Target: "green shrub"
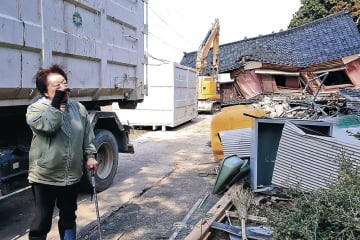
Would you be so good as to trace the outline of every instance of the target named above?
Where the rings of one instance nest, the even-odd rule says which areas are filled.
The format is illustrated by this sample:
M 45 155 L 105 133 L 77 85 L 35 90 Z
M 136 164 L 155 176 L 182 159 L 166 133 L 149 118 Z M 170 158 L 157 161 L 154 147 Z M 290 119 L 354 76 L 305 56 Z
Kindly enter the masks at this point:
M 360 168 L 354 164 L 353 160 L 342 151 L 334 160 L 339 166 L 338 181 L 328 182 L 328 189 L 310 192 L 308 193 L 300 191 L 299 188 L 286 189 L 284 193 L 292 199 L 291 203 L 284 206 L 280 206 L 276 204 L 270 207 L 260 208 L 268 218 L 270 224 L 274 229 L 273 239 L 289 240 L 292 239 L 305 239 L 309 240 L 316 239 L 360 239 Z

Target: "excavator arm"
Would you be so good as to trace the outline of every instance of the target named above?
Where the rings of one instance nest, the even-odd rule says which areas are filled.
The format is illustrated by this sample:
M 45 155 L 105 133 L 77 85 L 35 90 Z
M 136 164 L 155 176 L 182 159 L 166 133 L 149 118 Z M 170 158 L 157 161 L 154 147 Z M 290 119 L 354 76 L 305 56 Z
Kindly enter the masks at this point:
M 215 22 L 213 23 L 212 27 L 207 34 L 205 38 L 199 47 L 197 54 L 196 64 L 196 68 L 197 70 L 200 74 L 204 72 L 207 65 L 207 61 L 206 60 L 211 46 L 213 46 L 213 53 L 211 66 L 212 74 L 215 79 L 217 79 L 218 71 L 219 70 L 218 63 L 219 41 L 219 33 L 220 29 L 219 20 L 215 18 Z

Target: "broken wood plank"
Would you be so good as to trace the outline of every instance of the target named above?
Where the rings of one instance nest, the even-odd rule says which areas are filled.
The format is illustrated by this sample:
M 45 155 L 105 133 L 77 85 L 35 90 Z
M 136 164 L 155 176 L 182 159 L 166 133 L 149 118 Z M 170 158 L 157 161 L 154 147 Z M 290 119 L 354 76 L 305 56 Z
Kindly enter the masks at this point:
M 269 220 L 266 217 L 262 217 L 253 215 L 247 215 L 247 219 L 252 221 L 265 223 Z M 239 216 L 237 212 L 230 211 L 226 211 L 227 214 L 228 212 L 229 217 L 238 218 L 239 218 Z
M 200 240 L 207 239 L 209 232 L 211 224 L 215 221 L 220 221 L 225 215 L 225 211 L 230 209 L 233 205 L 227 193 L 225 193 L 213 207 L 208 211 L 206 215 L 210 217 L 206 219 L 200 219 L 197 224 L 193 227 L 189 234 L 183 239 L 185 240 Z M 234 187 L 233 185 L 230 189 Z

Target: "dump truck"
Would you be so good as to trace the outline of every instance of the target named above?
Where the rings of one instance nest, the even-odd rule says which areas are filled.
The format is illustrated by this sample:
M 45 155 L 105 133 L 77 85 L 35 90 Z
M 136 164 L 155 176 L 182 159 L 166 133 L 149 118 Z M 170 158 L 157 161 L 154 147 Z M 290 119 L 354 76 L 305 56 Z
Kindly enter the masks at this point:
M 115 102 L 122 108 L 136 108 L 137 103 L 142 101 L 146 92 L 146 81 L 144 72 L 147 60 L 144 51 L 147 29 L 147 25 L 144 21 L 147 5 L 146 1 L 110 0 L 18 0 L 0 2 L 0 107 L 0 198 L 4 198 L 29 187 L 26 179 L 28 170 L 28 154 L 32 137 L 32 133 L 26 122 L 25 116 L 27 107 L 39 94 L 36 88 L 35 75 L 39 69 L 55 64 L 62 65 L 68 76 L 68 84 L 72 87 L 71 98 L 84 104 L 88 110 L 95 136 L 94 143 L 98 152 L 97 159 L 99 164 L 96 176 L 97 190 L 101 192 L 110 186 L 117 171 L 119 152 L 133 153 L 134 149 L 129 140 L 129 126 L 122 124 L 117 115 L 110 111 L 103 111 L 105 106 L 111 105 Z M 83 181 L 91 180 L 86 173 Z

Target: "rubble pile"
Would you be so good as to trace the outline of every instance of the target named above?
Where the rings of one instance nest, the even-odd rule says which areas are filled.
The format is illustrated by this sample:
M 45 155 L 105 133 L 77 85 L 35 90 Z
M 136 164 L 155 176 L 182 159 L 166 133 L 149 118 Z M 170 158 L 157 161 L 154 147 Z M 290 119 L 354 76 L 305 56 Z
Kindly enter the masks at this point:
M 360 92 L 353 90 L 342 95 L 336 92 L 311 95 L 310 93 L 296 92 L 277 94 L 261 94 L 248 100 L 253 107 L 263 109 L 267 116 L 261 117 L 255 117 L 253 130 L 248 134 L 242 129 L 234 129 L 220 132 L 224 136 L 231 136 L 235 139 L 222 138 L 225 156 L 221 163 L 216 182 L 222 181 L 222 189 L 214 194 L 224 193 L 214 209 L 210 211 L 213 217 L 207 221 L 206 228 L 203 221 L 198 222 L 186 239 L 196 239 L 199 235 L 209 240 L 223 238 L 228 236 L 232 239 L 273 239 L 274 230 L 266 217 L 260 209 L 271 209 L 281 215 L 283 209 L 293 207 L 295 200 L 283 194 L 283 190 L 295 188 L 299 191 L 307 194 L 328 191 L 330 186 L 326 180 L 335 182 L 339 177 L 340 163 L 333 159 L 350 159 L 355 166 L 360 166 L 360 148 L 354 137 L 351 141 L 339 136 L 332 128 L 346 128 L 346 134 L 355 137 L 359 135 L 358 129 L 360 125 L 358 116 Z M 244 218 L 237 211 L 246 205 L 242 206 L 231 195 L 232 189 L 239 190 L 239 184 L 251 190 L 254 196 L 253 205 Z M 226 160 L 237 158 L 243 161 L 249 161 L 250 167 L 248 174 L 239 179 L 235 173 L 240 172 L 240 168 L 231 161 Z M 211 234 L 214 229 L 221 230 Z M 346 154 L 341 158 L 340 153 Z M 244 156 L 245 151 L 248 155 Z
M 290 94 L 272 94 L 257 96 L 258 101 L 251 104 L 255 107 L 261 107 L 269 118 L 277 118 L 313 120 L 319 119 L 322 116 L 336 116 L 341 113 L 344 114 L 351 114 L 352 112 L 347 105 L 348 100 L 340 94 L 336 93 L 332 93 L 322 94 L 318 96 L 316 101 L 311 98 L 315 98 L 308 95 L 300 93 L 294 93 Z
M 287 98 L 286 97 L 270 96 L 265 96 L 260 102 L 252 104 L 256 107 L 260 107 L 259 106 L 264 110 L 268 117 L 273 118 L 279 117 L 283 115 L 284 112 L 290 110 L 291 108 Z

